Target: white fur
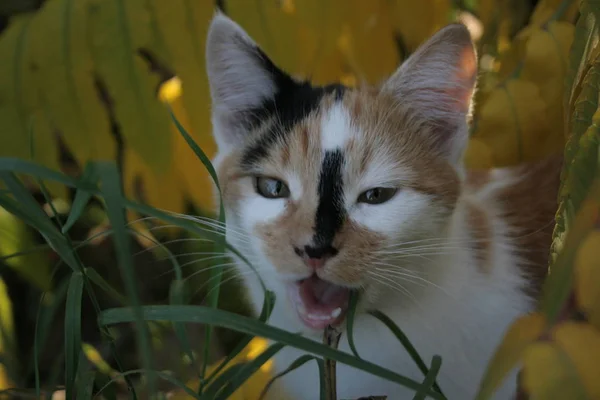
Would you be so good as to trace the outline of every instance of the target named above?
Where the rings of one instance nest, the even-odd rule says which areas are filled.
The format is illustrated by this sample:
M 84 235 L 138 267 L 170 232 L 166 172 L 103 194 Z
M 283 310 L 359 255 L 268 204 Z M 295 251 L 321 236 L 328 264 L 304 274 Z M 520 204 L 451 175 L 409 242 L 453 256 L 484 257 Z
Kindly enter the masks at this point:
M 322 118 L 321 125 L 321 143 L 323 151 L 331 151 L 344 148 L 349 140 L 354 134 L 355 127 L 352 126 L 349 113 L 341 103 L 335 103 L 332 107 Z
M 524 282 L 515 266 L 518 261 L 511 250 L 511 245 L 505 234 L 506 228 L 500 219 L 495 221 L 494 254 L 489 276 L 479 272 L 471 250 L 464 243 L 468 236 L 465 227 L 462 203 L 455 213 L 447 242 L 439 248 L 453 248 L 437 256 L 428 256 L 419 267 L 424 271 L 433 271 L 431 275 L 423 275 L 431 284 L 398 280 L 409 294 L 385 287 L 374 306 L 394 320 L 407 335 L 427 363 L 436 354 L 442 356 L 443 362 L 438 381 L 448 399 L 473 399 L 488 362 L 509 324 L 518 316 L 530 310 L 533 305 L 520 289 Z M 355 320 L 354 336 L 359 353 L 366 360 L 421 382 L 423 376 L 396 338 L 380 323 L 370 316 L 360 313 Z M 415 392 L 339 363 L 338 365 L 338 396 L 342 399 L 354 399 L 362 396 L 386 394 L 390 400 L 411 399 Z M 309 362 L 281 380 L 270 392 L 270 399 L 314 400 L 318 398 L 318 369 Z M 290 313 L 284 301 L 279 301 L 270 320 L 272 324 L 284 329 L 298 326 L 294 314 Z M 303 353 L 292 348 L 286 348 L 276 356 L 276 371 L 281 371 Z M 516 386 L 516 371 L 512 372 L 494 398 L 501 400 L 513 398 Z M 351 353 L 345 333 L 339 346 L 340 350 Z M 250 284 L 249 288 L 256 298 L 260 298 L 261 289 Z M 405 203 L 399 207 L 418 207 L 416 203 Z M 379 216 L 374 215 L 371 219 L 385 220 L 383 214 Z M 321 341 L 320 334 L 313 334 L 312 339 Z M 289 397 L 284 397 L 281 391 L 285 391 Z

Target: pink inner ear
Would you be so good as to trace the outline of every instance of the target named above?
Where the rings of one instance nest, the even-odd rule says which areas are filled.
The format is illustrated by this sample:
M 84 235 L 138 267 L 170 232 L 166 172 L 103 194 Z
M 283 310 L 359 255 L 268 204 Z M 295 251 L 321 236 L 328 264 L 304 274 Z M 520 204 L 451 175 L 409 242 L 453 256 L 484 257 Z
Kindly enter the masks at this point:
M 454 78 L 458 85 L 453 94 L 457 101 L 459 107 L 459 111 L 464 112 L 468 112 L 469 106 L 477 71 L 477 62 L 475 53 L 472 48 L 468 47 L 461 51 L 459 58 L 457 71 Z

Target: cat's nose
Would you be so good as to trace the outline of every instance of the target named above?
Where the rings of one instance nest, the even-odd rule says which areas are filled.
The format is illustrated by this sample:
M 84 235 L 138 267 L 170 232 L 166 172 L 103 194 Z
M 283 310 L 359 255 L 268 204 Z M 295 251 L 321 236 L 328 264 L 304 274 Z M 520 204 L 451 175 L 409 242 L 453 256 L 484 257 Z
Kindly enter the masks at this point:
M 304 261 L 306 265 L 314 269 L 322 268 L 326 261 L 331 258 L 338 254 L 338 250 L 330 245 L 320 246 L 312 246 L 306 245 L 303 249 L 295 248 L 296 254 L 300 256 Z

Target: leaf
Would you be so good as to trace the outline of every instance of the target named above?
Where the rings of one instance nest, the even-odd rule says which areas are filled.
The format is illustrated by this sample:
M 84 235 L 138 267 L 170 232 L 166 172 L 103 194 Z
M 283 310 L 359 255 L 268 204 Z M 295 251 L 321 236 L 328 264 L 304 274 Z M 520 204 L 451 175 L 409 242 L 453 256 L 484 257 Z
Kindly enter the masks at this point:
M 51 272 L 50 259 L 47 257 L 51 250 L 27 252 L 36 246 L 34 239 L 33 234 L 24 223 L 4 209 L 0 207 L 0 252 L 0 257 L 6 258 L 2 261 L 7 265 L 12 268 L 29 283 L 44 291 L 50 289 L 51 279 Z M 9 256 L 21 253 L 21 255 L 14 257 Z
M 75 388 L 76 371 L 78 370 L 81 350 L 82 346 L 81 337 L 81 309 L 83 289 L 83 276 L 82 272 L 74 271 L 71 276 L 66 298 L 64 327 L 65 329 L 64 337 L 65 341 L 65 374 L 66 398 L 72 398 Z
M 291 363 L 287 368 L 270 379 L 268 383 L 264 388 L 261 394 L 260 399 L 261 400 L 265 399 L 266 394 L 270 388 L 275 382 L 276 380 L 281 378 L 291 372 L 302 366 L 308 362 L 314 360 L 319 360 L 312 356 L 308 355 L 304 355 L 299 357 Z
M 427 366 L 420 356 L 416 348 L 412 344 L 409 339 L 395 323 L 393 320 L 380 311 L 370 311 L 369 313 L 383 323 L 394 335 L 409 354 L 421 372 L 427 377 L 430 372 Z M 433 386 L 434 390 L 441 394 L 444 394 L 435 380 Z
M 268 363 L 272 363 L 271 358 L 285 346 L 280 343 L 275 343 L 270 346 L 254 359 L 248 362 L 233 375 L 230 380 L 228 380 L 227 384 L 218 394 L 215 400 L 226 400 L 256 372 L 264 366 L 269 369 Z M 212 400 L 212 397 L 207 397 L 207 400 Z
M 423 389 L 419 390 L 415 395 L 414 400 L 425 400 L 427 396 L 426 395 L 426 391 L 436 385 L 436 378 L 438 374 L 441 367 L 442 361 L 441 356 L 435 355 L 432 359 L 431 365 L 427 374 L 423 382 Z
M 61 230 L 63 234 L 66 234 L 84 212 L 87 205 L 92 196 L 90 192 L 83 190 L 77 190 L 71 209 L 67 218 L 67 220 Z M 95 172 L 93 170 L 93 164 L 86 164 L 81 178 L 84 182 L 88 182 L 91 186 L 96 184 Z
M 550 128 L 547 119 L 547 106 L 542 99 L 539 88 L 534 83 L 521 79 L 509 81 L 493 90 L 486 101 L 481 107 L 477 123 L 477 129 L 473 134 L 478 139 L 494 150 L 494 166 L 501 166 L 513 165 L 521 161 L 538 159 L 546 154 L 544 143 L 547 139 L 546 135 Z
M 350 297 L 347 315 L 346 317 L 347 333 L 347 338 L 349 346 L 352 352 L 357 358 L 361 358 L 359 355 L 355 345 L 353 332 L 354 322 L 359 295 L 356 291 L 352 291 Z
M 600 265 L 598 261 L 598 254 L 600 247 L 600 231 L 597 227 L 595 231 L 590 232 L 578 249 L 574 264 L 575 268 L 575 291 L 579 306 L 586 315 L 591 324 L 600 330 Z
M 85 399 L 92 399 L 95 378 L 96 378 L 96 371 L 89 371 L 84 373 L 80 380 L 77 383 L 77 394 L 76 398 L 84 400 Z
M 2 359 L 0 362 L 0 390 L 4 390 L 13 387 L 10 379 L 11 375 L 16 373 L 16 365 L 12 365 L 16 360 L 14 353 L 16 349 L 10 347 L 15 345 L 14 338 L 14 325 L 11 299 L 9 298 L 8 289 L 2 278 L 0 276 L 0 358 Z
M 487 368 L 484 376 L 481 382 L 476 399 L 481 400 L 491 398 L 494 393 L 504 380 L 508 373 L 515 368 L 517 364 L 522 358 L 527 348 L 542 334 L 546 324 L 546 321 L 543 315 L 536 313 L 521 317 L 512 323 L 496 351 Z
M 149 371 L 151 363 L 151 351 L 149 335 L 147 325 L 143 322 L 140 305 L 141 303 L 137 290 L 136 279 L 133 268 L 133 264 L 129 239 L 125 226 L 124 209 L 124 200 L 122 196 L 119 177 L 115 164 L 103 162 L 98 162 L 95 167 L 102 184 L 102 193 L 106 202 L 106 209 L 113 231 L 117 259 L 129 301 L 133 306 L 136 324 L 138 358 L 140 356 L 142 365 Z M 149 392 L 153 394 L 154 388 L 154 376 L 150 371 L 149 382 Z
M 168 170 L 173 160 L 171 151 L 172 145 L 170 138 L 168 114 L 155 94 L 159 81 L 159 77 L 151 73 L 138 54 L 138 50 L 151 42 L 151 33 L 148 10 L 143 0 L 130 0 L 126 1 L 112 0 L 89 0 L 89 27 L 92 37 L 91 54 L 99 79 L 105 86 L 122 134 L 128 146 L 139 155 L 144 162 L 159 176 Z
M 567 322 L 556 327 L 552 334 L 553 341 L 533 344 L 525 353 L 523 360 L 523 367 L 522 386 L 532 399 L 594 399 L 600 397 L 600 382 L 597 378 L 597 361 L 600 356 L 600 333 L 591 326 L 581 323 Z
M 322 357 L 340 362 L 412 389 L 417 389 L 421 387 L 421 383 L 400 375 L 369 362 L 358 359 L 350 354 L 339 351 L 312 340 L 260 322 L 255 319 L 204 306 L 142 306 L 144 320 L 167 321 L 177 321 L 195 323 L 206 323 L 270 339 L 282 344 L 291 346 L 312 354 L 316 354 Z M 134 321 L 135 317 L 132 308 L 115 308 L 104 311 L 100 317 L 100 322 L 104 325 Z M 430 390 L 429 397 L 436 399 L 444 398 L 438 393 Z
M 522 71 L 519 77 L 537 85 L 541 97 L 546 103 L 546 117 L 548 130 L 544 139 L 553 143 L 550 150 L 556 151 L 564 147 L 564 122 L 563 117 L 564 113 L 562 97 L 564 90 L 564 80 L 568 66 L 568 56 L 574 33 L 574 28 L 572 24 L 565 22 L 551 21 L 545 29 L 537 29 L 532 31 L 526 44 Z
M 115 143 L 112 137 L 107 110 L 101 101 L 97 85 L 88 42 L 88 2 L 75 0 L 47 1 L 41 10 L 35 14 L 30 31 L 31 59 L 27 69 L 32 71 L 33 82 L 28 82 L 27 87 L 41 92 L 40 107 L 44 108 L 48 119 L 56 133 L 60 133 L 67 145 L 74 153 L 81 164 L 85 164 L 90 159 L 109 159 L 115 157 Z

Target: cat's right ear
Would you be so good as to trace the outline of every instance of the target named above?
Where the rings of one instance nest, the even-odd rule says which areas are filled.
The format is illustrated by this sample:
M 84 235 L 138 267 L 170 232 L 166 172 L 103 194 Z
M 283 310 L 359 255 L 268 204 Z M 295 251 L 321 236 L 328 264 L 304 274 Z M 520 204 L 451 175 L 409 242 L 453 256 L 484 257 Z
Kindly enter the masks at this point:
M 213 133 L 218 146 L 222 149 L 234 147 L 244 140 L 249 131 L 266 116 L 261 115 L 267 104 L 273 102 L 281 79 L 287 79 L 284 73 L 277 68 L 259 48 L 256 44 L 240 26 L 222 13 L 217 12 L 213 18 L 208 31 L 206 49 L 206 63 L 212 101 L 212 111 Z

